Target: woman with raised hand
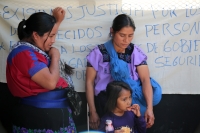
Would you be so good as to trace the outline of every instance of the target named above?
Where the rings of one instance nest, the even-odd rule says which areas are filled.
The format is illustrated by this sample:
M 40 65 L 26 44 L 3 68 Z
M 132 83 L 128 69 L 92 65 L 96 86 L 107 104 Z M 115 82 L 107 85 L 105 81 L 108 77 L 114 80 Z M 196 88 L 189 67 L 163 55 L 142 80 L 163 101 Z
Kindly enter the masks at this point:
M 18 28 L 18 35 L 19 41 L 14 45 L 12 47 L 11 51 L 8 56 L 7 60 L 6 75 L 8 87 L 13 96 L 19 98 L 19 102 L 13 109 L 13 132 L 76 132 L 76 128 L 73 120 L 70 107 L 68 105 L 68 101 L 66 98 L 67 90 L 69 85 L 64 78 L 60 77 L 60 65 L 59 67 L 60 54 L 57 48 L 52 47 L 55 41 L 56 34 L 58 30 L 59 26 L 63 20 L 65 16 L 65 11 L 62 7 L 58 7 L 53 10 L 53 16 L 43 12 L 38 12 L 31 15 L 27 20 L 23 20 L 19 23 Z

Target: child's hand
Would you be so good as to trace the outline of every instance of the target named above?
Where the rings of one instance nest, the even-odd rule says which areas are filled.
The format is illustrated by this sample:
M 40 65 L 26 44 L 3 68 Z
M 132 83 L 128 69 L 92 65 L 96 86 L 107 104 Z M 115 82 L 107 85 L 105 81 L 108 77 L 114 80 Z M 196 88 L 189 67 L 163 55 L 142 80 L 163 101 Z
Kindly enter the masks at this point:
M 61 23 L 63 20 L 65 16 L 65 10 L 64 9 L 60 7 L 56 7 L 53 11 L 53 15 L 56 19 L 57 23 Z
M 133 111 L 136 116 L 139 117 L 141 116 L 140 110 L 140 106 L 138 104 L 134 104 L 128 108 L 126 109 L 129 111 Z

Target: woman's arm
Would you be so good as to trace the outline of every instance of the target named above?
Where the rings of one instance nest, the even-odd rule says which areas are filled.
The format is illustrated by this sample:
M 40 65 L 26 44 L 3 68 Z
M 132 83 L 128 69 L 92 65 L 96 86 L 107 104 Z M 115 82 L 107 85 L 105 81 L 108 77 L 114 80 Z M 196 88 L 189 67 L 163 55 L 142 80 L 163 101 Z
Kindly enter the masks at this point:
M 62 21 L 64 20 L 65 14 L 66 13 L 64 9 L 60 7 L 56 7 L 53 11 L 53 16 L 54 16 L 56 20 L 56 24 L 54 25 L 56 29 L 57 31 Z
M 56 88 L 56 85 L 58 81 L 60 76 L 59 71 L 59 65 L 60 55 L 59 51 L 55 48 L 52 47 L 48 53 L 51 59 L 51 63 L 49 67 L 44 68 L 32 76 L 31 79 L 35 82 L 41 86 L 46 89 L 52 90 Z M 59 27 L 65 16 L 65 12 L 63 8 L 59 7 L 56 7 L 53 11 L 53 15 L 56 19 L 57 22 L 56 23 L 54 26 L 55 29 L 56 27 L 56 31 L 57 31 Z
M 55 89 L 55 88 L 60 76 L 59 73 L 59 65 L 60 55 L 59 51 L 55 48 L 52 47 L 49 52 L 49 56 L 51 57 L 51 63 L 48 69 L 48 67 L 42 69 L 32 76 L 31 79 L 39 85 L 46 89 L 52 90 Z
M 137 66 L 137 71 L 140 79 L 142 83 L 142 89 L 144 96 L 146 100 L 147 105 L 147 109 L 145 113 L 145 119 L 147 123 L 147 128 L 150 128 L 154 123 L 154 121 L 155 117 L 154 119 L 153 108 L 153 92 L 152 87 L 150 81 L 150 77 L 149 70 L 147 65 L 141 65 Z
M 90 127 L 94 129 L 98 129 L 98 128 L 100 121 L 99 117 L 96 111 L 94 100 L 94 81 L 96 77 L 96 70 L 92 67 L 87 67 L 86 70 L 86 96 L 89 108 L 89 123 Z

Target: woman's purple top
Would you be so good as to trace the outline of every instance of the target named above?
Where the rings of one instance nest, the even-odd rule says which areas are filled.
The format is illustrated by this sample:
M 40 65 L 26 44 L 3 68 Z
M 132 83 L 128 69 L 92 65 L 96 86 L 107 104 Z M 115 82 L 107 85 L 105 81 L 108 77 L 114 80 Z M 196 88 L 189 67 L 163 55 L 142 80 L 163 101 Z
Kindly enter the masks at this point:
M 96 46 L 87 56 L 87 61 L 96 71 L 97 72 L 95 80 L 95 95 L 97 96 L 100 92 L 105 90 L 108 83 L 112 81 L 114 81 L 113 80 L 110 73 L 110 63 L 109 65 L 110 59 L 108 58 L 110 58 L 105 47 L 104 48 L 104 44 L 103 44 Z M 133 80 L 138 80 L 138 74 L 136 70 L 136 66 L 140 65 L 147 60 L 147 57 L 141 49 L 137 46 L 131 43 L 127 48 L 126 47 L 125 53 L 118 53 L 118 58 L 119 58 L 127 62 L 130 71 L 130 75 Z
M 111 112 L 108 113 L 104 115 L 101 119 L 101 120 L 98 130 L 101 131 L 105 132 L 106 130 L 106 120 L 108 120 L 112 121 L 112 125 L 115 131 L 116 130 L 123 128 L 121 127 L 128 128 L 131 130 L 131 133 L 146 133 L 146 124 L 145 120 L 143 116 L 140 116 L 139 118 L 135 116 L 135 114 L 131 111 L 125 111 L 123 115 L 124 116 L 118 116 L 114 114 Z M 109 133 L 114 133 L 114 131 L 110 131 Z

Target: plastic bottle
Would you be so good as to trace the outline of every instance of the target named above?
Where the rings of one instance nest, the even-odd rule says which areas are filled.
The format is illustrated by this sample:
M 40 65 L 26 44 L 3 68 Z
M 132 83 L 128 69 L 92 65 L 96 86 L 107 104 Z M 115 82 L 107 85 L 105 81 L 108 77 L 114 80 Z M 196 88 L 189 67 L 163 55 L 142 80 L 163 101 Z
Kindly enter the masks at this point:
M 112 120 L 106 120 L 106 125 L 105 129 L 106 133 L 112 131 L 114 131 L 114 128 L 112 124 Z

